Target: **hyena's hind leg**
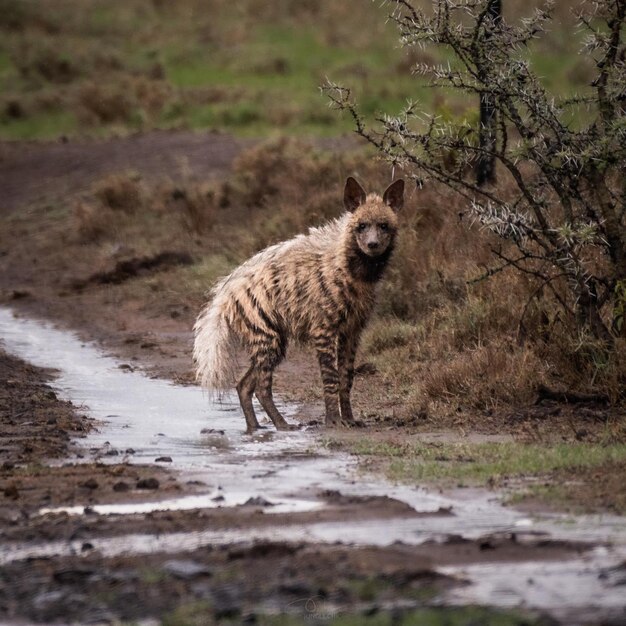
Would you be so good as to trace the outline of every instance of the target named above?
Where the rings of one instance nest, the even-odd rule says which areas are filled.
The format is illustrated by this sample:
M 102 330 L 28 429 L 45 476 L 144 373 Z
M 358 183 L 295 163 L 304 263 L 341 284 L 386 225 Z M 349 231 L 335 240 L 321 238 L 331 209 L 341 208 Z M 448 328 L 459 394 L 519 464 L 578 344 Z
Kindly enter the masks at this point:
M 274 403 L 272 391 L 273 369 L 270 365 L 264 364 L 259 367 L 258 372 L 257 384 L 255 392 L 256 396 L 263 408 L 274 424 L 277 430 L 294 430 L 298 429 L 298 425 L 289 424 L 278 410 Z
M 246 432 L 251 433 L 262 427 L 256 417 L 253 406 L 252 399 L 257 383 L 257 370 L 254 363 L 239 382 L 236 387 L 240 402 L 243 411 L 247 426 Z

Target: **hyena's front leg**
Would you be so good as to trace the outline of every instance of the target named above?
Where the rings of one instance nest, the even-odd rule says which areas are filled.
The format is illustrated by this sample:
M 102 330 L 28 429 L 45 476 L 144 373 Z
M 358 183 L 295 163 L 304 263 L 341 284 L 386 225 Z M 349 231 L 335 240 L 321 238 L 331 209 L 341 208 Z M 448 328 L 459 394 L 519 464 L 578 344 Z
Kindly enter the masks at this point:
M 336 365 L 336 340 L 329 334 L 315 339 L 315 347 L 317 352 L 321 373 L 324 393 L 325 407 L 325 419 L 326 425 L 336 425 L 340 423 L 340 416 L 338 399 L 339 381 L 339 377 Z
M 354 373 L 354 363 L 358 339 L 357 333 L 348 334 L 343 332 L 339 337 L 337 347 L 337 360 L 339 379 L 339 401 L 342 421 L 349 424 L 355 422 L 352 411 L 350 396 L 353 383 Z

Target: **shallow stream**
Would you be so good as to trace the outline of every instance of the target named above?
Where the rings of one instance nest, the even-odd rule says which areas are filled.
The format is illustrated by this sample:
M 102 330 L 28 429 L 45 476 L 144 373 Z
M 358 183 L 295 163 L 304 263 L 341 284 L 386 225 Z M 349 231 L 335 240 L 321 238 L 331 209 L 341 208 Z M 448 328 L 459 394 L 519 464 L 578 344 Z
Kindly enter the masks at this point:
M 93 545 L 105 555 L 179 550 L 204 545 L 264 539 L 387 545 L 400 541 L 411 545 L 453 534 L 473 538 L 494 532 L 541 533 L 547 538 L 585 541 L 601 545 L 580 558 L 557 563 L 533 562 L 442 568 L 446 572 L 467 577 L 473 584 L 451 592 L 448 601 L 461 603 L 478 602 L 505 606 L 520 605 L 548 610 L 555 614 L 580 607 L 601 607 L 610 613 L 626 605 L 624 587 L 598 574 L 626 559 L 626 526 L 624 518 L 607 515 L 586 516 L 542 515 L 533 517 L 502 505 L 496 493 L 480 490 L 463 490 L 445 495 L 425 489 L 394 484 L 359 473 L 356 458 L 321 447 L 321 430 L 277 432 L 269 428 L 258 435 L 247 436 L 238 404 L 230 396 L 221 403 L 211 403 L 198 387 L 178 385 L 152 378 L 105 354 L 94 344 L 82 342 L 77 336 L 47 323 L 15 316 L 10 309 L 0 307 L 0 338 L 6 350 L 35 365 L 57 369 L 58 375 L 53 384 L 61 396 L 80 406 L 101 424 L 81 442 L 102 461 L 119 462 L 123 457 L 134 463 L 153 463 L 157 457 L 171 456 L 170 467 L 185 479 L 206 482 L 206 493 L 166 500 L 148 499 L 140 503 L 94 506 L 98 514 L 123 514 L 165 509 L 184 509 L 239 505 L 259 496 L 273 504 L 264 510 L 273 513 L 314 510 L 326 505 L 320 491 L 331 489 L 346 495 L 385 495 L 407 503 L 420 513 L 450 508 L 452 514 L 393 519 L 285 525 L 229 531 L 207 531 L 153 535 L 132 535 L 92 540 Z M 0 564 L 29 557 L 80 554 L 80 542 L 5 545 L 0 553 Z M 79 506 L 61 510 L 80 515 L 84 507 Z M 283 404 L 282 410 L 288 418 L 294 408 Z M 588 621 L 582 608 L 578 613 L 581 623 Z

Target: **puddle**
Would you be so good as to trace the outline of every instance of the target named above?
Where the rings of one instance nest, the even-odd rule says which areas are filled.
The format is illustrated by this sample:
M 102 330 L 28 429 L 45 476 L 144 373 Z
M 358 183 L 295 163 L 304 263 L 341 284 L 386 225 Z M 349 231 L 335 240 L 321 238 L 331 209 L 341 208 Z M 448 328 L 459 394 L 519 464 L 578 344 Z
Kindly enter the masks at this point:
M 604 569 L 605 555 L 600 548 L 600 554 L 594 551 L 585 558 L 541 563 L 525 562 L 515 564 L 515 576 L 503 576 L 502 564 L 479 564 L 460 567 L 440 567 L 442 573 L 471 580 L 472 585 L 458 587 L 449 592 L 446 599 L 450 604 L 465 605 L 469 603 L 492 604 L 505 608 L 514 608 L 519 606 L 540 607 L 569 626 L 580 624 L 598 624 L 601 614 L 605 623 L 618 624 L 626 615 L 626 602 L 623 584 L 607 584 L 604 575 L 598 574 Z
M 356 461 L 347 455 L 322 449 L 317 442 L 319 431 L 276 432 L 271 429 L 253 437 L 243 434 L 244 420 L 232 395 L 219 404 L 212 404 L 197 386 L 177 386 L 166 381 L 148 378 L 140 372 L 120 368 L 121 362 L 102 353 L 95 345 L 81 342 L 74 334 L 54 328 L 48 323 L 15 317 L 9 309 L 0 308 L 0 336 L 8 351 L 36 365 L 58 369 L 59 375 L 53 384 L 61 396 L 84 408 L 103 424 L 81 442 L 86 448 L 100 450 L 102 462 L 119 462 L 120 456 L 106 456 L 107 451 L 116 450 L 134 463 L 153 463 L 158 456 L 170 456 L 168 466 L 190 479 L 207 483 L 206 493 L 166 500 L 90 507 L 101 515 L 241 505 L 251 498 L 262 497 L 273 504 L 265 513 L 312 511 L 325 505 L 318 497 L 320 491 L 330 489 L 357 496 L 385 495 L 407 503 L 421 513 L 450 507 L 453 515 L 363 521 L 274 526 L 230 531 L 213 531 L 89 539 L 103 555 L 189 549 L 205 545 L 260 539 L 335 542 L 388 546 L 397 540 L 412 545 L 454 533 L 472 539 L 488 533 L 516 531 L 545 533 L 549 538 L 614 544 L 591 560 L 573 560 L 562 563 L 517 563 L 508 567 L 505 583 L 502 578 L 502 565 L 450 568 L 475 582 L 451 594 L 451 600 L 461 602 L 483 602 L 509 606 L 523 604 L 536 608 L 555 609 L 560 593 L 612 607 L 616 593 L 598 578 L 599 568 L 611 566 L 626 558 L 626 529 L 624 518 L 607 515 L 583 516 L 549 515 L 532 517 L 500 504 L 497 496 L 487 491 L 466 489 L 450 495 L 363 478 L 356 470 Z M 0 556 L 0 564 L 23 558 L 80 554 L 82 542 L 63 541 L 37 545 L 5 545 Z M 81 515 L 85 507 L 79 506 L 62 509 L 70 514 Z M 288 418 L 295 408 L 283 404 L 280 408 Z M 582 588 L 594 590 L 592 596 L 577 593 Z M 212 499 L 218 494 L 225 499 L 218 502 Z M 559 579 L 566 581 L 559 591 Z
M 109 504 L 89 505 L 89 511 L 101 515 L 122 515 L 148 513 L 156 511 L 187 511 L 197 509 L 231 507 L 245 505 L 249 500 L 230 495 L 223 496 L 221 490 L 206 494 L 185 496 L 180 498 L 145 502 L 119 503 Z M 290 513 L 303 512 L 324 508 L 324 503 L 318 500 L 311 500 L 290 498 L 281 502 L 274 502 L 268 501 L 263 510 L 264 514 Z M 39 511 L 40 515 L 59 513 L 66 513 L 70 515 L 82 515 L 86 511 L 83 505 L 67 507 L 44 508 Z

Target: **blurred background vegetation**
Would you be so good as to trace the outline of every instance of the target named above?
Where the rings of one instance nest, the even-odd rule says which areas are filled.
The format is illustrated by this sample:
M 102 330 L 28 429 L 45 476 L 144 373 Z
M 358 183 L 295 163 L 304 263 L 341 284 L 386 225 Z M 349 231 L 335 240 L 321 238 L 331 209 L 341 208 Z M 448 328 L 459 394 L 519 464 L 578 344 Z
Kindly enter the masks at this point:
M 399 48 L 397 29 L 385 19 L 390 5 L 372 0 L 341 2 L 334 0 L 179 0 L 170 3 L 165 0 L 0 0 L 0 137 L 11 139 L 49 139 L 63 135 L 104 137 L 159 128 L 217 129 L 258 137 L 278 132 L 301 135 L 332 136 L 353 130 L 352 119 L 332 112 L 318 90 L 326 77 L 352 87 L 366 116 L 399 110 L 408 98 L 422 101 L 427 109 L 444 116 L 476 118 L 475 104 L 440 91 L 434 92 L 410 74 L 415 63 L 449 62 L 438 51 Z M 567 0 L 557 0 L 555 29 L 528 52 L 538 73 L 557 94 L 579 90 L 587 85 L 591 69 L 578 52 L 580 42 Z M 539 1 L 507 0 L 504 4 L 505 16 L 520 18 L 530 14 Z

